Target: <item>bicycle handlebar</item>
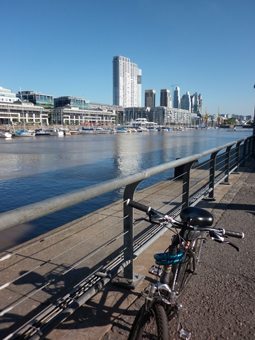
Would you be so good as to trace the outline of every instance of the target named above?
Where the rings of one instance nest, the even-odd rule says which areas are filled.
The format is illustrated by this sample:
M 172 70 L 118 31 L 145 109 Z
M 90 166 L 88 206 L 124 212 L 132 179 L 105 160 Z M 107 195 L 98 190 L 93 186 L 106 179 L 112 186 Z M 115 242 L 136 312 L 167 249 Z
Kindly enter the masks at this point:
M 149 212 L 153 209 L 152 208 L 143 204 L 137 202 L 130 199 L 129 199 L 126 201 L 126 205 L 128 205 L 132 207 L 137 208 L 135 209 L 145 212 L 148 216 Z
M 180 222 L 175 220 L 175 219 L 168 215 L 162 213 L 156 210 L 151 207 L 137 202 L 130 199 L 129 199 L 126 201 L 126 205 L 128 205 L 138 210 L 145 212 L 149 217 L 152 222 L 160 224 L 161 223 L 170 223 L 178 225 L 181 227 L 185 226 Z
M 224 228 L 224 235 L 237 238 L 242 238 L 240 239 L 244 238 L 244 233 L 242 232 L 243 233 L 237 232 L 226 230 Z
M 144 212 L 148 215 L 151 222 L 158 223 L 158 224 L 163 223 L 171 223 L 174 227 L 181 228 L 186 228 L 202 232 L 202 231 L 209 232 L 215 232 L 219 235 L 224 236 L 228 236 L 236 238 L 244 238 L 244 233 L 242 232 L 237 232 L 223 229 L 223 228 L 201 227 L 191 226 L 186 223 L 175 220 L 174 218 L 166 214 L 164 214 L 156 210 L 151 207 L 137 202 L 130 199 L 126 200 L 126 205 L 128 205 L 136 209 Z

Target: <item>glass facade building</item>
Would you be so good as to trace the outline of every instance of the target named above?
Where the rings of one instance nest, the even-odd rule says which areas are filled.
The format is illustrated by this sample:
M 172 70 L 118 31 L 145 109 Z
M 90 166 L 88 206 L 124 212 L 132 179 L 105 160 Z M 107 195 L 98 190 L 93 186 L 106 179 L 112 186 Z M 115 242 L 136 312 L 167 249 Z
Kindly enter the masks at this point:
M 202 113 L 202 95 L 197 93 L 198 92 L 194 93 L 191 97 L 191 111 L 195 113 L 200 114 Z
M 180 88 L 177 86 L 174 91 L 173 106 L 173 108 L 180 108 Z
M 160 106 L 167 107 L 167 108 L 171 107 L 171 101 L 170 90 L 166 89 L 161 89 L 160 96 Z
M 22 101 L 25 100 L 31 102 L 36 105 L 40 105 L 45 107 L 52 108 L 54 103 L 53 98 L 53 96 L 48 95 L 40 93 L 37 93 L 33 91 L 19 91 L 17 95 Z
M 154 108 L 156 103 L 156 91 L 152 89 L 148 90 L 145 90 L 145 107 Z
M 55 108 L 59 107 L 63 107 L 68 106 L 77 108 L 81 109 L 85 109 L 88 108 L 88 104 L 85 99 L 80 98 L 76 97 L 68 96 L 61 96 L 63 97 L 54 98 L 54 106 Z
M 191 111 L 191 98 L 189 92 L 185 92 L 187 93 L 183 95 L 181 99 L 181 109 L 182 109 L 186 110 Z

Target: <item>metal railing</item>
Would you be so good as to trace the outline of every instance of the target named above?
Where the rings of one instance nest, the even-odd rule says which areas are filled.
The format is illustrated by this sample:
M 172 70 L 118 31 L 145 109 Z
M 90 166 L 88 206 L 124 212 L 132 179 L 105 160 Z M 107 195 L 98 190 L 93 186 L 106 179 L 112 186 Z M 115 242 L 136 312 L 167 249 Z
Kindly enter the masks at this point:
M 123 198 L 120 204 L 123 214 L 123 231 L 116 235 L 104 243 L 105 248 L 115 241 L 119 241 L 123 239 L 123 243 L 107 257 L 107 261 L 102 261 L 98 264 L 73 287 L 66 295 L 61 297 L 20 326 L 11 332 L 6 338 L 10 339 L 18 334 L 27 336 L 34 339 L 40 338 L 42 334 L 45 335 L 60 322 L 65 319 L 95 294 L 112 279 L 121 273 L 124 282 L 132 286 L 136 279 L 133 261 L 139 254 L 164 233 L 161 227 L 153 224 L 145 227 L 140 223 L 134 225 L 134 213 L 132 208 L 122 203 L 129 199 L 134 199 L 147 202 L 166 213 L 177 216 L 183 207 L 196 205 L 203 198 L 214 200 L 214 188 L 221 183 L 228 183 L 230 174 L 238 171 L 239 167 L 244 164 L 247 159 L 255 153 L 255 137 L 251 136 L 207 151 L 150 168 L 138 174 L 109 181 L 68 194 L 49 199 L 7 212 L 0 214 L 0 230 L 4 230 L 66 208 L 109 192 L 123 188 Z M 138 191 L 139 184 L 150 177 L 167 172 L 174 172 L 174 176 L 151 187 Z M 68 268 L 63 271 L 64 275 L 99 251 L 96 244 L 95 249 Z M 0 317 L 4 315 L 26 301 L 26 297 L 17 302 L 7 305 L 0 313 Z M 20 276 L 8 282 L 1 282 L 0 290 L 2 291 L 21 278 Z M 53 281 L 49 281 L 28 294 L 27 298 L 48 286 Z M 41 264 L 22 274 L 23 278 L 41 265 Z M 81 240 L 75 245 L 80 248 Z M 162 199 L 163 191 L 167 191 Z M 52 258 L 49 262 L 54 262 Z

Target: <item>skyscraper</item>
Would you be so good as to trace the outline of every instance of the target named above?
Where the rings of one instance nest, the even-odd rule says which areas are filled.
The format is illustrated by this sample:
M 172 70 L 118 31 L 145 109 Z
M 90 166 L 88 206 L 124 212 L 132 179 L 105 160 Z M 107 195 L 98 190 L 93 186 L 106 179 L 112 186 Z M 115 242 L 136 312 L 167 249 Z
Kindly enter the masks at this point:
M 174 91 L 173 106 L 175 108 L 180 108 L 180 88 L 177 86 Z
M 160 96 L 160 106 L 169 107 L 167 108 L 171 107 L 171 101 L 170 90 L 166 89 L 161 89 Z
M 197 92 L 195 93 L 191 96 L 191 111 L 195 113 L 200 114 L 202 113 L 202 96 L 201 94 L 197 94 Z
M 156 91 L 152 89 L 148 90 L 145 90 L 145 107 L 155 108 L 153 107 L 155 107 Z
M 189 92 L 185 92 L 187 93 L 183 95 L 181 99 L 181 109 L 185 109 L 186 110 L 191 111 L 191 98 Z
M 141 107 L 141 78 L 142 72 L 135 63 L 131 62 L 129 58 L 121 56 L 114 56 L 113 59 L 113 105 L 117 105 L 125 107 Z

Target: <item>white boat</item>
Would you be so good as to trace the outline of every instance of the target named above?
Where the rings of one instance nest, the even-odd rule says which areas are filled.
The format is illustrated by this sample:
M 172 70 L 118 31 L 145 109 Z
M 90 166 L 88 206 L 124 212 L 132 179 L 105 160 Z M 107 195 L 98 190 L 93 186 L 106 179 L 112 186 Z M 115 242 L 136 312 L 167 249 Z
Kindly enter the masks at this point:
M 61 130 L 56 128 L 47 128 L 49 129 L 45 129 L 45 132 L 50 136 L 54 136 L 63 137 L 64 135 L 64 131 Z
M 61 128 L 60 131 L 63 131 L 65 137 L 66 136 L 71 136 L 71 131 L 67 128 Z
M 23 129 L 18 129 L 20 130 L 16 130 L 14 133 L 15 136 L 18 137 L 31 137 L 35 136 L 35 131 L 31 130 Z
M 107 130 L 101 127 L 96 127 L 95 129 L 95 133 L 98 134 L 104 134 L 109 133 L 109 130 Z
M 136 131 L 139 132 L 148 132 L 149 131 L 146 127 L 142 126 L 138 127 L 137 127 Z
M 4 130 L 0 130 L 0 138 L 11 138 L 12 136 L 13 135 L 9 132 Z
M 154 122 L 150 122 L 145 118 L 138 118 L 134 121 L 131 121 L 130 123 L 130 127 L 136 128 L 137 132 L 148 132 L 150 128 L 150 130 L 154 130 L 154 131 L 158 128 L 158 124 Z

